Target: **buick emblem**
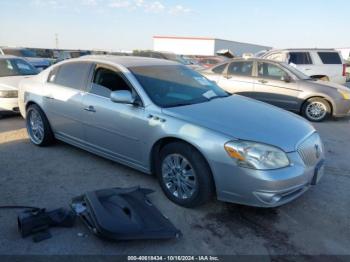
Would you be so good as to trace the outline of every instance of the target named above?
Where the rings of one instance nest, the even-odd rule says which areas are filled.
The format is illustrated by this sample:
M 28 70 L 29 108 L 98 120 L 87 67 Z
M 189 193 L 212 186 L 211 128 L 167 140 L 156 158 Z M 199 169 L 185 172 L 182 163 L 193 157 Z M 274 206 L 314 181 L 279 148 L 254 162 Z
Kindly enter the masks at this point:
M 321 150 L 319 145 L 317 144 L 315 144 L 314 148 L 315 146 L 315 152 L 316 158 L 319 158 L 321 154 Z

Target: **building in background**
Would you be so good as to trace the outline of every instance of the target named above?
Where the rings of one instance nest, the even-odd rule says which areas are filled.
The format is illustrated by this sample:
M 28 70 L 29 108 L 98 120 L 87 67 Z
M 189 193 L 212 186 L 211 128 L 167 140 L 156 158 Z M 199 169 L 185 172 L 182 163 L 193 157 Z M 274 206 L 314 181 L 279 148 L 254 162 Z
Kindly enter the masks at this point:
M 211 38 L 188 37 L 162 36 L 153 36 L 153 47 L 154 51 L 168 52 L 172 52 L 177 54 L 186 55 L 210 56 L 214 56 L 216 52 L 224 49 L 228 49 L 236 56 L 240 56 L 244 53 L 256 53 L 263 50 L 270 50 L 272 47 L 266 46 L 240 42 Z

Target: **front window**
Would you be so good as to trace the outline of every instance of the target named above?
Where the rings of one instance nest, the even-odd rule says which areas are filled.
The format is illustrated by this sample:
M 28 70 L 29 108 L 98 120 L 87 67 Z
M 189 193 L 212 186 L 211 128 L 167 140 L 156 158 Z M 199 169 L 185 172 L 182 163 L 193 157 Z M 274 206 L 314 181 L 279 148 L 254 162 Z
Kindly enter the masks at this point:
M 258 65 L 258 76 L 260 77 L 278 80 L 281 80 L 286 74 L 286 72 L 279 67 L 273 64 L 267 63 L 263 63 L 259 62 Z
M 307 75 L 300 71 L 296 68 L 285 63 L 281 63 L 281 66 L 290 72 L 298 78 L 298 79 L 303 80 L 311 80 L 310 76 Z
M 129 85 L 120 73 L 110 69 L 102 67 L 98 67 L 95 71 L 93 79 L 93 84 L 92 82 L 90 93 L 109 98 L 112 91 L 125 90 L 132 92 L 132 91 Z
M 154 66 L 140 66 L 130 67 L 129 70 L 131 71 L 142 86 L 152 101 L 160 107 L 170 107 L 186 105 L 205 102 L 215 98 L 228 96 L 228 94 L 214 83 L 210 81 L 198 73 L 182 65 L 158 65 Z
M 35 69 L 32 65 L 25 61 L 21 59 L 0 59 L 0 77 L 12 76 L 27 75 L 34 75 L 38 73 L 37 69 Z

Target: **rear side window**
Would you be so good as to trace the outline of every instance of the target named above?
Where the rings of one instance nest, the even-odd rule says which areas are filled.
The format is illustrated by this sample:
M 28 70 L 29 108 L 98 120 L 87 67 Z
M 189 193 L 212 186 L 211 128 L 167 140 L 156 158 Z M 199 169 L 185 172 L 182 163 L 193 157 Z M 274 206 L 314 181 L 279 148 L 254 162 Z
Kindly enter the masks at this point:
M 309 53 L 307 52 L 290 52 L 289 64 L 290 63 L 292 63 L 297 65 L 304 64 L 312 64 L 312 61 Z
M 228 73 L 229 75 L 246 76 L 251 76 L 252 74 L 253 62 L 243 61 L 241 62 L 234 62 L 229 65 L 228 69 Z
M 82 62 L 76 62 L 72 63 L 69 63 L 61 65 L 55 75 L 56 76 L 51 75 L 48 80 L 55 83 L 56 84 L 71 88 L 83 90 L 86 86 L 89 73 L 92 65 L 90 63 Z
M 225 69 L 227 65 L 227 63 L 223 64 L 217 66 L 212 69 L 212 73 L 213 72 L 217 74 L 222 74 Z
M 336 52 L 318 52 L 318 54 L 323 64 L 342 64 L 342 61 L 338 53 Z

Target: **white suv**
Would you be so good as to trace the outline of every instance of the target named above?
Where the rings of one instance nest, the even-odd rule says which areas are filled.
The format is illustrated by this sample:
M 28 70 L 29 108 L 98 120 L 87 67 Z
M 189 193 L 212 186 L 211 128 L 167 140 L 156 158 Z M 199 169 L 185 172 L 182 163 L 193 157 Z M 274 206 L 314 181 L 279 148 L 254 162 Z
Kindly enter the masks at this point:
M 275 49 L 267 52 L 261 56 L 262 58 L 281 61 L 289 64 L 294 66 L 305 74 L 311 77 L 341 84 L 345 84 L 346 80 L 346 66 L 339 52 L 333 49 L 283 49 L 279 50 Z

